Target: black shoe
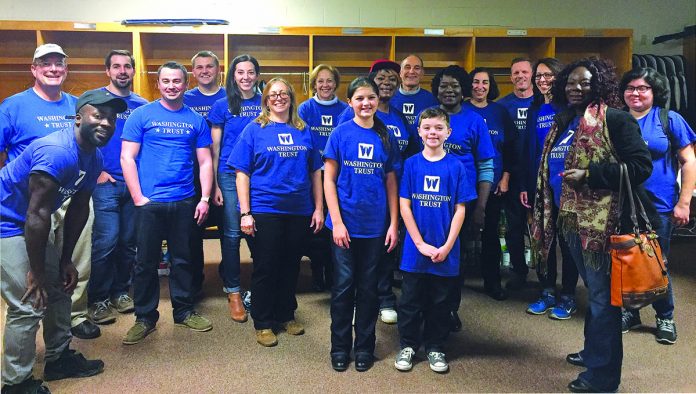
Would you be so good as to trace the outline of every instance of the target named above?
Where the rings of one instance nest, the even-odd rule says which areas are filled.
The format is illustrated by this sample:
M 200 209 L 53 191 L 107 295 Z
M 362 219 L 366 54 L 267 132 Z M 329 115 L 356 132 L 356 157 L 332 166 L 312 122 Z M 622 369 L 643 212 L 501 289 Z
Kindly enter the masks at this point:
M 332 354 L 331 357 L 331 361 L 332 367 L 335 371 L 342 372 L 347 370 L 349 362 L 349 357 L 345 354 L 340 353 L 338 354 Z
M 2 387 L 2 394 L 50 394 L 50 390 L 47 386 L 43 385 L 43 380 L 35 379 L 31 376 L 20 383 L 13 385 L 6 385 Z
M 505 286 L 507 290 L 516 291 L 523 289 L 526 285 L 526 275 L 524 276 L 519 275 L 515 274 L 506 284 L 506 286 Z
M 450 314 L 449 318 L 450 322 L 450 331 L 453 332 L 457 332 L 461 331 L 462 327 L 462 324 L 457 312 L 455 311 L 451 311 Z
M 502 287 L 498 285 L 499 286 L 494 286 L 489 288 L 485 288 L 485 292 L 487 295 L 495 300 L 500 301 L 506 300 L 508 298 L 508 294 L 507 293 Z
M 581 379 L 576 379 L 568 384 L 568 388 L 571 392 L 578 393 L 596 393 L 603 392 L 592 387 Z
M 93 339 L 99 337 L 101 334 L 100 328 L 95 324 L 88 320 L 86 320 L 76 326 L 71 328 L 72 335 L 78 338 L 83 339 Z
M 58 380 L 66 378 L 83 377 L 89 377 L 101 373 L 104 368 L 104 363 L 100 360 L 88 360 L 80 353 L 66 347 L 57 360 L 46 362 L 44 370 L 44 380 L 49 381 Z
M 355 367 L 356 371 L 360 372 L 364 372 L 370 369 L 374 362 L 374 357 L 372 354 L 360 353 L 355 355 Z
M 581 367 L 585 367 L 584 361 L 579 353 L 572 353 L 567 355 L 566 360 L 569 363 L 573 365 Z

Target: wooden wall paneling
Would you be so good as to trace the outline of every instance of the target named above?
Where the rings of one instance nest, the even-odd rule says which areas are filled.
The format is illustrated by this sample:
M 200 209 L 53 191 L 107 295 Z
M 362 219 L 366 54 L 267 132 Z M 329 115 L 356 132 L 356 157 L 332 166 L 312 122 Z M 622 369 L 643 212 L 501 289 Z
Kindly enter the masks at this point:
M 36 46 L 37 38 L 37 33 L 33 30 L 0 30 L 0 51 L 3 55 L 0 59 L 0 101 L 11 95 L 26 89 L 33 85 L 33 77 L 30 71 L 33 55 Z

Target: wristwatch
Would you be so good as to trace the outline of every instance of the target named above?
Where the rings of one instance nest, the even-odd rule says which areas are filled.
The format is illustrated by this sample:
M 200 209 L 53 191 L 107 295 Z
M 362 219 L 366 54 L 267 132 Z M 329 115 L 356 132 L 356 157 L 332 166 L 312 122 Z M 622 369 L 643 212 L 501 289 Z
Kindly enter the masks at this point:
M 202 202 L 209 203 L 210 197 L 208 196 L 202 196 L 200 200 Z

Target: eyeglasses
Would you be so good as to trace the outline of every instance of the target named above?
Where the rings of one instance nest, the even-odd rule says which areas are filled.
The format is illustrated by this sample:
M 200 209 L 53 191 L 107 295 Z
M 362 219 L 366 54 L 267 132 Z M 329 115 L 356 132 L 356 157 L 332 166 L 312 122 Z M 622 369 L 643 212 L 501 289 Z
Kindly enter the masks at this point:
M 287 99 L 289 96 L 288 92 L 282 91 L 279 93 L 269 93 L 267 97 L 271 100 L 277 100 L 278 98 L 283 99 Z
M 68 65 L 64 62 L 58 62 L 54 63 L 45 61 L 40 61 L 42 62 L 37 62 L 35 63 L 38 67 L 43 68 L 51 68 L 52 66 L 59 70 L 65 69 Z
M 642 94 L 647 92 L 647 91 L 651 89 L 651 86 L 641 85 L 639 86 L 626 86 L 625 91 L 627 93 L 631 94 L 637 91 L 638 92 Z
M 540 80 L 543 78 L 547 80 L 550 80 L 554 78 L 555 77 L 554 74 L 550 73 L 539 73 L 535 75 L 535 80 Z

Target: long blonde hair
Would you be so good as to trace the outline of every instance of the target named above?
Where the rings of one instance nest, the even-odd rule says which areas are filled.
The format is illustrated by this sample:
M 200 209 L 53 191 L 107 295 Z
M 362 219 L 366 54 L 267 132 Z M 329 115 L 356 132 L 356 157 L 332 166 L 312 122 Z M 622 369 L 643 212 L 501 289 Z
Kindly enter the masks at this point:
M 306 126 L 305 122 L 300 118 L 297 112 L 296 98 L 294 90 L 291 84 L 283 78 L 275 77 L 267 83 L 262 93 L 261 104 L 262 110 L 260 115 L 255 120 L 255 122 L 259 123 L 262 128 L 266 126 L 271 122 L 270 115 L 270 110 L 268 104 L 267 104 L 269 93 L 271 86 L 278 82 L 283 83 L 287 88 L 290 101 L 289 117 L 288 122 L 290 124 L 298 130 L 304 130 Z

